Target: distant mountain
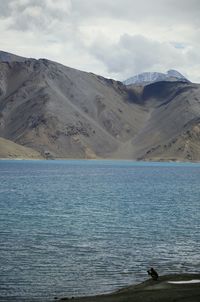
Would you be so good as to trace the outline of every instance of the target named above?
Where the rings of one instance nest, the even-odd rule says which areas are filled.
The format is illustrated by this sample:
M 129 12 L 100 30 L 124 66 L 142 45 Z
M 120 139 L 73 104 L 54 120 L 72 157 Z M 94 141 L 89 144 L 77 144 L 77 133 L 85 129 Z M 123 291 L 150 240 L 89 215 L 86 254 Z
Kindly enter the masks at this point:
M 169 70 L 165 73 L 153 72 L 145 72 L 134 76 L 128 79 L 123 82 L 125 85 L 138 84 L 149 84 L 154 82 L 163 81 L 188 81 L 182 74 L 175 70 Z
M 127 86 L 120 82 L 104 78 L 98 75 L 81 71 L 44 59 L 28 59 L 5 53 L 0 61 L 0 157 L 25 157 L 30 158 L 34 157 L 55 158 L 110 158 L 144 160 L 200 160 L 200 85 L 191 83 L 187 81 L 161 81 L 152 83 L 148 85 L 135 85 Z M 173 71 L 173 77 L 178 75 Z

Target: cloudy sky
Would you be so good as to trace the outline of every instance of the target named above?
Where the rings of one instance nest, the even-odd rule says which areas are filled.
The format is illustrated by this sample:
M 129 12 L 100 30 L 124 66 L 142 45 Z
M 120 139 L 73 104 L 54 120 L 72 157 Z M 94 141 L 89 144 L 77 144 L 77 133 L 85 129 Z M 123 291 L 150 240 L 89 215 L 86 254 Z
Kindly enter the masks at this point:
M 0 0 L 0 49 L 27 57 L 47 58 L 81 70 L 89 71 L 119 80 L 125 79 L 140 72 L 149 71 L 157 71 L 164 72 L 170 69 L 176 69 L 195 82 L 200 82 L 200 0 L 69 0 Z

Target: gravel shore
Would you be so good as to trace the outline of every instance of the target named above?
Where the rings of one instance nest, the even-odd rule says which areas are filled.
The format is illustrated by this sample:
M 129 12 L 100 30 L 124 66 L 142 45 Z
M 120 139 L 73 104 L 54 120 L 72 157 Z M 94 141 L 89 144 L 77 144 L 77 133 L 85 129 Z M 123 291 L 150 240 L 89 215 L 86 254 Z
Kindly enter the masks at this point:
M 148 280 L 138 285 L 130 286 L 113 293 L 105 295 L 101 295 L 89 297 L 72 298 L 74 297 L 63 298 L 59 300 L 63 302 L 71 300 L 78 302 L 177 302 L 181 301 L 186 302 L 200 302 L 200 274 L 173 274 L 159 277 L 157 281 L 152 280 Z M 168 283 L 173 280 L 175 282 Z M 179 281 L 185 281 L 182 283 Z M 184 282 L 189 280 L 190 282 Z M 191 280 L 196 280 L 194 281 L 191 282 Z

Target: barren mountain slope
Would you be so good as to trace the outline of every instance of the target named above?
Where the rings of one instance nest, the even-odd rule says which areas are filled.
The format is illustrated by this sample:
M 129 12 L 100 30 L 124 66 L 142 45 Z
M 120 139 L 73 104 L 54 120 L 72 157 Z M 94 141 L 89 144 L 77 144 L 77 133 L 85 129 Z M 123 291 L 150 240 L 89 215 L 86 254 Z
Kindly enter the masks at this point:
M 0 108 L 1 112 L 0 123 L 0 135 L 17 143 L 31 147 L 37 150 L 44 155 L 62 158 L 63 157 L 83 158 L 104 157 L 109 157 L 121 144 L 135 136 L 144 123 L 147 115 L 146 109 L 131 101 L 135 98 L 133 93 L 130 95 L 126 87 L 120 82 L 105 79 L 102 77 L 89 73 L 78 71 L 47 60 L 35 60 L 31 59 L 24 62 L 1 63 L 0 68 L 1 72 L 0 89 Z
M 133 85 L 127 86 L 117 81 L 66 67 L 60 64 L 43 59 L 38 60 L 32 59 L 15 59 L 15 55 L 7 62 L 0 62 L 0 136 L 24 146 L 30 147 L 46 157 L 63 158 L 117 158 L 159 160 L 200 160 L 199 120 L 200 116 L 200 85 L 184 82 L 158 82 L 148 85 Z
M 29 148 L 22 146 L 19 145 L 11 141 L 7 140 L 3 138 L 0 138 L 0 158 L 12 158 L 31 159 L 40 159 L 42 158 L 40 154 L 36 151 L 30 148 Z
M 200 142 L 197 130 L 199 126 L 200 112 L 200 85 L 181 82 L 159 82 L 145 86 L 140 92 L 141 93 L 140 100 L 144 107 L 149 110 L 149 117 L 146 122 L 134 138 L 126 144 L 126 157 L 126 158 L 160 160 L 200 160 Z M 119 157 L 121 151 L 119 148 L 114 156 Z M 190 140 L 187 139 L 190 132 Z M 131 89 L 135 89 L 133 85 Z
M 192 128 L 199 124 L 200 110 L 200 86 L 194 84 L 173 82 L 173 83 L 160 82 L 145 87 L 143 94 L 145 100 L 150 104 L 152 103 L 153 110 L 150 118 L 146 125 L 139 134 L 138 137 L 133 139 L 133 145 L 137 144 L 138 139 L 140 142 L 140 150 L 135 149 L 135 156 L 138 157 L 150 158 L 154 154 L 160 158 L 165 157 L 170 155 L 172 159 L 186 159 L 184 160 L 193 159 L 191 160 L 200 159 L 200 153 L 198 152 L 200 145 L 200 140 L 195 136 L 192 141 L 195 142 L 197 150 L 195 151 L 195 155 L 188 150 L 188 154 L 184 150 L 180 153 L 179 144 L 187 141 L 186 133 L 189 131 L 193 132 Z M 158 149 L 163 151 L 158 152 Z

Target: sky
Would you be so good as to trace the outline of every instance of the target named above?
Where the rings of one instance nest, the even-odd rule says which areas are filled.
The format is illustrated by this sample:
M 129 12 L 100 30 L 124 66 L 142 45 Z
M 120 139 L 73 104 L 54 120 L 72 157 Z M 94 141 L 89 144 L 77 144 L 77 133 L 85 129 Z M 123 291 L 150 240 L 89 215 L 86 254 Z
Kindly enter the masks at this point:
M 191 81 L 200 83 L 200 0 L 70 0 L 0 0 L 0 49 L 12 53 L 27 57 L 40 58 L 46 58 L 74 68 L 95 73 L 112 79 L 124 80 L 138 73 L 151 71 L 164 72 L 170 69 L 176 69 Z

